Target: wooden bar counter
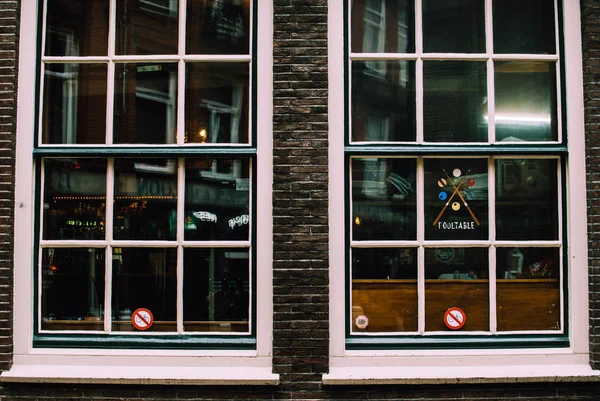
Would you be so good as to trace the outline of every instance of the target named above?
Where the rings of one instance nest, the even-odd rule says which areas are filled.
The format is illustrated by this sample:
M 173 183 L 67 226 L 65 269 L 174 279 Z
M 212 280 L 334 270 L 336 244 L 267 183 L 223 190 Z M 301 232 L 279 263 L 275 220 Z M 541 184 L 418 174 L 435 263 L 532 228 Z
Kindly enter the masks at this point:
M 352 332 L 413 332 L 418 330 L 417 281 L 413 280 L 352 280 Z M 528 330 L 560 330 L 560 292 L 557 279 L 498 279 L 497 284 L 497 331 Z M 489 331 L 489 280 L 450 280 L 428 279 L 425 282 L 425 331 L 449 331 L 443 321 L 444 312 L 451 307 L 460 307 L 466 313 L 466 322 L 461 331 Z M 355 320 L 358 315 L 365 315 L 369 320 L 368 326 L 361 330 L 356 327 Z

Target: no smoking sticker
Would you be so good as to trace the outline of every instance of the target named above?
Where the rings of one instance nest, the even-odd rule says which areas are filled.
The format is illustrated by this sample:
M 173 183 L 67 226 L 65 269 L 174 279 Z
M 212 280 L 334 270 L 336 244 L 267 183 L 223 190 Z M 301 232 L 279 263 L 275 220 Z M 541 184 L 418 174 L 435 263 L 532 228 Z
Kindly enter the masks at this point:
M 466 315 L 463 310 L 457 307 L 452 307 L 447 310 L 444 315 L 444 322 L 447 327 L 452 330 L 457 330 L 463 327 L 466 321 Z
M 149 309 L 143 308 L 139 308 L 133 312 L 131 320 L 134 327 L 139 330 L 146 330 L 152 326 L 153 322 L 153 316 Z
M 369 319 L 364 315 L 360 315 L 356 317 L 355 322 L 357 328 L 360 329 L 364 329 L 368 326 L 369 322 Z

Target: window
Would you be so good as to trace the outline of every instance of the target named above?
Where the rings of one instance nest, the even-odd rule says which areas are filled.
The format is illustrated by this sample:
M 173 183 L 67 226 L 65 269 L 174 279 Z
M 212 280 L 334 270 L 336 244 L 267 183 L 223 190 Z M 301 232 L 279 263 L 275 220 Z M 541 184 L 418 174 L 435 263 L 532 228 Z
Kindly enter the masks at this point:
M 378 48 L 361 43 L 371 28 L 361 16 L 373 7 L 373 2 L 353 0 L 337 11 L 347 19 L 346 32 L 332 19 L 330 47 L 340 46 L 345 52 L 332 54 L 331 70 L 344 70 L 345 82 L 330 74 L 332 97 L 345 92 L 345 97 L 331 101 L 330 130 L 346 134 L 331 141 L 332 202 L 340 202 L 339 194 L 345 193 L 345 212 L 332 208 L 332 285 L 332 337 L 330 371 L 324 382 L 334 384 L 360 382 L 389 383 L 440 377 L 464 378 L 494 376 L 493 368 L 453 373 L 442 369 L 454 355 L 474 366 L 511 365 L 509 355 L 529 364 L 537 364 L 536 355 L 579 353 L 585 367 L 587 319 L 577 308 L 586 308 L 586 295 L 573 289 L 585 289 L 585 247 L 573 248 L 575 242 L 585 242 L 585 216 L 578 214 L 583 178 L 581 167 L 583 128 L 571 119 L 581 116 L 581 83 L 577 63 L 581 54 L 565 54 L 566 42 L 579 43 L 578 10 L 572 3 L 541 0 L 528 2 L 481 0 L 380 2 L 386 11 L 385 45 Z M 528 376 L 520 370 L 507 371 L 505 377 Z M 382 74 L 376 77 L 369 73 L 375 63 Z
M 36 104 L 36 108 L 20 106 L 19 121 L 23 121 L 18 132 L 18 196 L 22 204 L 16 217 L 23 229 L 17 229 L 16 241 L 31 245 L 32 254 L 18 248 L 15 311 L 23 312 L 15 320 L 15 367 L 3 375 L 3 380 L 20 380 L 24 377 L 86 382 L 120 376 L 130 383 L 147 376 L 157 383 L 186 380 L 193 384 L 225 379 L 232 383 L 269 384 L 277 381 L 270 368 L 271 308 L 270 292 L 270 217 L 269 202 L 259 205 L 256 198 L 270 199 L 271 173 L 269 155 L 270 125 L 271 106 L 270 91 L 258 92 L 258 85 L 271 86 L 271 10 L 258 10 L 257 1 L 136 1 L 122 0 L 82 2 L 47 0 L 24 4 L 19 105 Z M 141 370 L 111 371 L 112 365 L 129 365 L 142 365 Z M 84 367 L 71 371 L 52 368 L 69 362 Z M 158 364 L 171 370 L 142 372 Z M 90 355 L 104 355 L 107 359 L 97 365 Z M 46 365 L 42 371 L 31 370 L 31 365 Z M 165 357 L 148 361 L 150 355 Z

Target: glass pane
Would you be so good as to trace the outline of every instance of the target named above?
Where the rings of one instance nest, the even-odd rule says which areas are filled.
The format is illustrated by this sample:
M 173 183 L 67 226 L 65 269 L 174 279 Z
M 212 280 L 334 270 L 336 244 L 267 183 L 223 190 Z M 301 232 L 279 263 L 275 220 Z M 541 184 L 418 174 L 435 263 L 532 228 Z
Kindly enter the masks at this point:
M 130 63 L 126 64 L 116 64 L 115 71 L 114 124 L 114 143 L 150 143 L 157 144 L 176 143 L 177 95 L 177 63 L 163 63 L 141 64 Z
M 418 330 L 417 280 L 417 251 L 412 247 L 402 249 L 352 249 L 352 319 L 351 326 L 353 332 L 402 332 Z
M 177 282 L 176 275 L 177 253 L 176 249 L 142 248 L 113 248 L 112 313 L 112 331 L 137 331 L 131 320 L 131 314 L 140 308 L 149 309 L 154 319 L 154 324 L 144 331 L 176 331 L 176 295 Z
M 250 285 L 249 270 L 250 266 L 248 249 L 191 249 L 184 249 L 184 285 L 183 292 L 184 314 L 184 331 L 222 331 L 245 332 L 249 331 L 249 313 L 250 304 L 249 289 Z
M 484 62 L 468 61 L 424 61 L 423 65 L 424 71 L 424 140 L 431 142 L 487 142 L 487 126 L 482 117 L 487 99 L 487 87 L 486 66 Z
M 414 53 L 414 0 L 354 0 L 351 6 L 351 51 L 355 53 Z
M 468 53 L 485 53 L 485 2 L 480 0 L 423 0 L 423 47 L 425 52 Z
M 522 330 L 561 330 L 560 287 L 560 267 L 559 250 L 551 248 L 497 248 L 497 326 L 499 331 Z
M 249 54 L 250 22 L 251 0 L 187 0 L 186 53 L 191 54 Z
M 496 161 L 496 235 L 498 240 L 558 240 L 558 205 L 557 160 L 531 159 L 502 159 Z
M 187 68 L 185 100 L 186 104 L 185 142 L 194 143 L 248 143 L 248 123 L 249 108 L 248 104 L 249 92 L 249 65 L 245 63 L 187 63 Z
M 249 160 L 209 159 L 188 159 L 186 164 L 185 227 L 185 240 L 249 240 L 250 214 L 249 193 L 250 189 L 249 174 Z
M 101 240 L 105 238 L 104 228 L 105 220 L 106 186 L 106 159 L 44 159 L 43 223 L 43 240 L 50 240 L 64 239 L 69 240 Z
M 45 55 L 50 56 L 107 56 L 108 36 L 109 2 L 102 0 L 47 0 L 46 34 L 45 43 Z
M 358 61 L 352 62 L 352 141 L 415 141 L 416 135 L 415 123 L 416 119 L 415 71 L 415 61 Z
M 517 53 L 556 54 L 555 34 L 554 1 L 542 0 L 530 0 L 526 1 L 516 0 L 493 1 L 494 53 Z
M 425 240 L 484 240 L 488 238 L 488 160 L 481 158 L 462 159 L 456 158 L 448 158 L 444 159 L 424 159 L 425 177 Z
M 46 248 L 41 250 L 42 257 L 41 312 L 42 321 L 41 330 L 104 330 L 103 324 L 104 316 L 104 300 L 105 250 L 98 248 Z
M 459 331 L 489 331 L 489 261 L 487 248 L 427 248 L 425 252 L 425 331 L 450 331 L 444 321 L 444 315 L 449 308 L 457 307 L 463 311 L 466 317 L 464 325 Z
M 558 141 L 557 97 L 556 90 L 556 67 L 554 63 L 534 62 L 495 62 L 495 99 L 496 109 L 495 120 L 497 141 Z
M 98 144 L 105 143 L 106 133 L 106 104 L 107 66 L 103 64 L 82 64 L 68 63 L 66 64 L 50 64 L 45 66 L 44 78 L 43 113 L 41 128 L 43 144 Z
M 178 0 L 117 0 L 116 5 L 117 10 L 116 27 L 116 54 L 121 55 L 125 54 L 136 55 L 161 54 L 176 54 L 178 50 Z
M 352 160 L 352 240 L 403 240 L 416 239 L 416 197 L 416 159 L 386 158 L 357 158 Z
M 114 223 L 114 240 L 172 240 L 176 239 L 177 223 L 177 162 L 173 159 L 147 159 L 143 160 L 119 159 L 115 162 L 115 180 Z

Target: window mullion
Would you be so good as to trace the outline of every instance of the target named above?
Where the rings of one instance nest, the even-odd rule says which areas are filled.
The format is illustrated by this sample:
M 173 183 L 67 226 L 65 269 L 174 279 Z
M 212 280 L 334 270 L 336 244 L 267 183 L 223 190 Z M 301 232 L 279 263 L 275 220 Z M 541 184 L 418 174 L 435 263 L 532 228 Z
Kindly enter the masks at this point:
M 425 229 L 424 226 L 425 222 L 424 203 L 424 166 L 423 157 L 419 157 L 417 160 L 417 240 L 419 244 L 417 251 L 417 283 L 418 305 L 418 330 L 419 334 L 423 334 L 425 331 L 425 274 L 424 269 L 425 251 L 423 246 Z
M 178 245 L 177 252 L 177 260 L 176 273 L 177 287 L 176 291 L 177 295 L 176 315 L 177 329 L 177 333 L 182 333 L 184 329 L 183 324 L 183 283 L 184 277 L 183 260 L 184 254 L 182 244 L 184 240 L 184 231 L 185 217 L 184 213 L 185 207 L 185 158 L 179 158 L 178 165 L 178 176 L 177 199 L 177 232 L 176 237 Z
M 104 329 L 107 333 L 111 331 L 112 311 L 112 272 L 113 267 L 112 256 L 113 228 L 114 202 L 112 201 L 114 198 L 114 159 L 110 157 L 107 161 L 106 192 L 105 213 L 105 238 L 108 244 L 106 248 L 105 261 L 105 291 L 104 324 Z
M 490 331 L 492 334 L 496 334 L 497 328 L 497 309 L 496 264 L 496 255 L 495 236 L 496 230 L 495 207 L 495 158 L 488 158 L 488 209 L 489 239 L 492 245 L 489 249 L 489 307 L 490 313 L 489 317 L 490 321 Z

